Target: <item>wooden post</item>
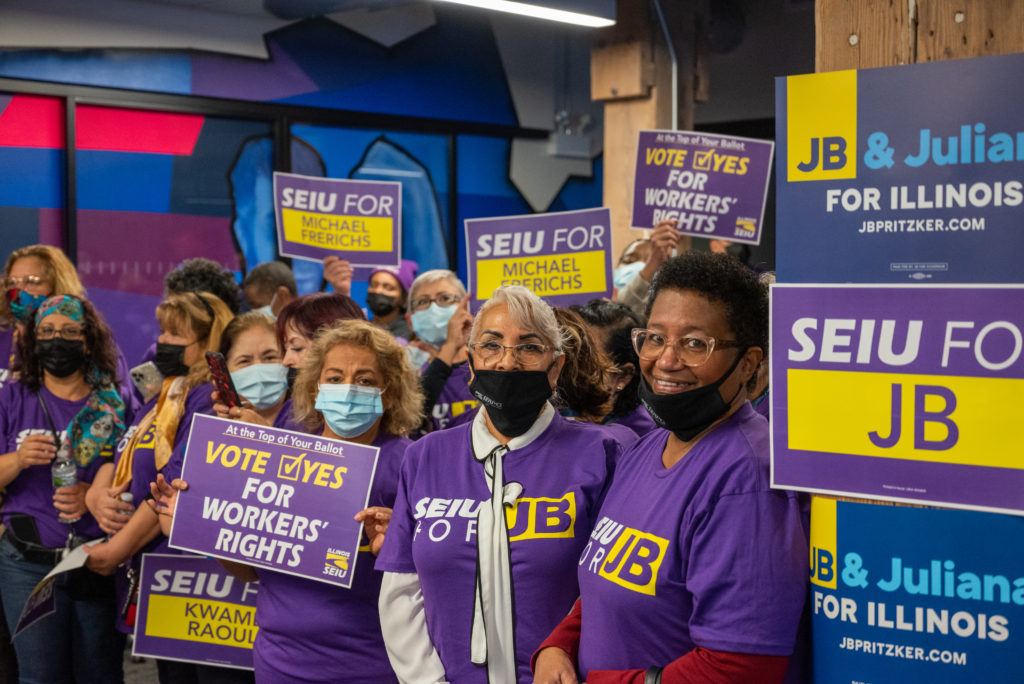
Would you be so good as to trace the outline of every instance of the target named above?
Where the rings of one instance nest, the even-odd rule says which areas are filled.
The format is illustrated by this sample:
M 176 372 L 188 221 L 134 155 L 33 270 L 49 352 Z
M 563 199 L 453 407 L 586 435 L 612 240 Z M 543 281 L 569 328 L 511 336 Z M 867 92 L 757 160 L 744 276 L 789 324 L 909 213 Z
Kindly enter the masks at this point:
M 591 63 L 592 99 L 605 102 L 603 200 L 611 211 L 614 258 L 638 235 L 630 227 L 633 196 L 633 180 L 639 130 L 649 129 L 672 129 L 672 66 L 670 52 L 653 0 L 617 0 L 617 25 L 595 33 Z M 697 17 L 696 3 L 661 0 L 678 61 L 678 101 L 679 129 L 690 129 L 693 125 L 694 108 Z

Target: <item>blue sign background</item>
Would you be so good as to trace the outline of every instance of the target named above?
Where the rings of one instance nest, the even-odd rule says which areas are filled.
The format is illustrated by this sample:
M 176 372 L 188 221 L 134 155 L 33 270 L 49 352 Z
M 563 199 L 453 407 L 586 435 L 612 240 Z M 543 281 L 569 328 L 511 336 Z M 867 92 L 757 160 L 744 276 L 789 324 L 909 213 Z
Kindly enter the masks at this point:
M 1024 69 L 1024 53 L 857 71 L 854 100 L 856 129 L 835 130 L 837 136 L 847 135 L 846 163 L 855 165 L 856 177 L 837 180 L 794 180 L 789 174 L 789 140 L 793 138 L 801 162 L 809 162 L 811 136 L 830 134 L 825 123 L 812 133 L 791 122 L 787 106 L 794 79 L 818 79 L 824 84 L 831 73 L 776 79 L 778 202 L 777 268 L 780 282 L 1021 282 L 1020 249 L 1024 242 L 1020 227 L 1022 204 L 977 207 L 912 209 L 891 207 L 891 188 L 906 185 L 908 197 L 916 202 L 919 185 L 924 187 L 925 198 L 934 197 L 935 184 L 1018 183 L 1024 178 L 1024 161 L 988 161 L 990 136 L 1005 132 L 1013 141 L 1011 156 L 1019 160 L 1024 154 L 1017 131 L 1023 131 L 1024 91 L 1018 85 Z M 943 153 L 948 150 L 950 136 L 961 136 L 963 126 L 969 127 L 972 163 L 907 165 L 906 156 L 918 154 L 922 129 L 929 129 L 931 138 L 940 138 Z M 839 204 L 830 213 L 826 208 L 826 191 L 870 188 L 880 189 L 879 210 L 845 211 Z M 903 232 L 861 232 L 865 221 L 907 220 Z M 975 125 L 984 124 L 986 162 L 973 162 L 976 140 Z M 937 220 L 946 226 L 967 218 L 969 230 L 936 231 Z M 876 154 L 892 147 L 890 167 Z M 884 133 L 884 145 L 869 145 L 875 133 Z M 833 95 L 824 87 L 819 97 L 824 101 Z M 932 230 L 918 220 L 933 219 Z M 984 222 L 984 230 L 973 229 L 978 219 Z M 962 149 L 959 139 L 954 146 L 959 154 Z
M 1019 541 L 1024 537 L 1024 517 L 992 514 L 817 500 L 812 511 L 819 527 L 812 531 L 812 582 L 834 577 L 837 587 L 831 590 L 816 583 L 811 585 L 815 682 L 1024 682 L 1024 658 L 1020 657 L 1024 634 L 1024 573 Z M 908 593 L 905 582 L 890 592 L 882 589 L 892 577 L 895 557 L 904 573 L 909 568 L 914 586 L 925 572 L 926 595 Z M 968 572 L 979 578 L 983 598 L 986 574 L 993 577 L 992 601 L 957 597 L 957 591 L 967 592 L 972 581 Z M 826 614 L 826 605 L 836 606 L 829 596 L 854 602 L 857 623 Z M 836 506 L 835 545 L 830 549 L 828 530 L 821 530 L 822 506 Z M 897 606 L 903 606 L 904 629 L 879 626 L 879 605 L 884 603 L 885 619 L 896 624 Z M 929 613 L 948 616 L 948 635 L 935 628 L 928 634 Z M 940 586 L 932 586 L 934 562 L 938 562 Z M 875 626 L 868 624 L 869 601 L 874 603 Z M 915 624 L 917 608 L 922 610 L 922 630 Z M 953 597 L 931 595 L 936 587 L 942 595 L 952 588 Z M 978 623 L 984 623 L 985 638 L 980 637 Z M 827 556 L 832 555 L 831 574 Z

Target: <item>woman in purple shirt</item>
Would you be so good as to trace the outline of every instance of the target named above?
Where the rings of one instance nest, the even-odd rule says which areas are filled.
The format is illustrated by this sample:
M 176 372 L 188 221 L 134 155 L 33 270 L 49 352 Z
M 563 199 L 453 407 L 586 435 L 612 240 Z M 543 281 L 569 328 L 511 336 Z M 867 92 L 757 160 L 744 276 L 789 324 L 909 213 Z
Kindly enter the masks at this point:
M 808 584 L 807 532 L 796 493 L 770 489 L 767 422 L 748 405 L 747 389 L 768 347 L 768 300 L 754 274 L 729 256 L 689 253 L 668 261 L 654 277 L 648 325 L 633 331 L 641 376 L 640 399 L 659 426 L 622 456 L 587 545 L 579 560 L 580 602 L 535 655 L 537 684 L 622 684 L 640 682 L 781 682 L 790 666 L 790 677 L 798 676 L 801 663 L 791 661 Z
M 36 584 L 60 561 L 64 549 L 101 535 L 99 527 L 85 507 L 85 494 L 99 469 L 113 457 L 114 446 L 131 420 L 132 399 L 119 394 L 116 382 L 116 350 L 109 330 L 90 303 L 68 295 L 45 298 L 25 325 L 17 367 L 19 379 L 0 389 L 0 486 L 5 487 L 3 524 L 7 527 L 0 545 L 0 584 L 6 621 L 12 633 L 25 603 Z M 56 682 L 104 682 L 120 680 L 123 640 L 114 629 L 115 607 L 113 585 L 85 569 L 58 579 L 54 589 L 56 612 L 29 627 L 14 639 L 22 682 L 26 684 Z M 50 465 L 55 458 L 69 461 L 78 483 L 55 488 Z

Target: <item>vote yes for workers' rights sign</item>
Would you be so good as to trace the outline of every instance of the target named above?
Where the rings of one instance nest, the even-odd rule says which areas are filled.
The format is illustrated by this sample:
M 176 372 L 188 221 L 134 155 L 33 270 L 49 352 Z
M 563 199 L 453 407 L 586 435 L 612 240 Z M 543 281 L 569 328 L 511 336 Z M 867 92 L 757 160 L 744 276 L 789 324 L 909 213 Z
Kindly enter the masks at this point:
M 764 210 L 775 144 L 769 141 L 688 131 L 654 131 L 640 131 L 635 177 L 632 227 L 650 229 L 663 220 L 674 220 L 683 234 L 755 244 L 760 242 Z
M 357 266 L 396 266 L 400 265 L 401 229 L 401 184 L 397 182 L 323 178 L 274 172 L 274 197 L 279 249 L 281 255 L 319 261 L 330 255 L 335 255 Z
M 352 586 L 363 526 L 352 517 L 366 507 L 378 457 L 378 448 L 290 431 L 251 425 L 204 415 L 194 415 L 181 475 L 190 487 L 179 495 L 169 541 L 171 547 L 254 565 L 345 587 Z
M 772 486 L 789 489 L 1006 512 L 1024 513 L 1024 455 L 1012 429 L 1021 422 L 1018 398 L 1024 385 L 1024 286 L 963 286 L 777 285 L 772 288 L 771 315 Z
M 143 554 L 139 582 L 139 597 L 132 652 L 133 656 L 143 656 L 248 669 L 253 669 L 252 648 L 258 629 L 255 617 L 258 583 L 241 581 L 231 575 L 215 560 L 198 556 L 167 554 Z
M 469 281 L 472 303 L 478 305 L 489 298 L 498 287 L 505 285 L 522 285 L 555 306 L 583 303 L 593 298 L 608 297 L 612 294 L 612 270 L 610 212 L 606 207 L 576 211 L 492 218 L 467 219 L 465 223 Z

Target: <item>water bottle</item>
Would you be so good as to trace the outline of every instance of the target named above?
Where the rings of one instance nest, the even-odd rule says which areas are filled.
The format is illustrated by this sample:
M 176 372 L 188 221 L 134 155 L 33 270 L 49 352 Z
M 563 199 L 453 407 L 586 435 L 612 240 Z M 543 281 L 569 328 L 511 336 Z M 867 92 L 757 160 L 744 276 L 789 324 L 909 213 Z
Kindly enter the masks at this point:
M 64 487 L 77 485 L 78 481 L 77 476 L 77 465 L 70 459 L 70 455 L 67 449 L 58 448 L 58 453 L 51 467 L 52 481 L 55 490 Z M 62 522 L 70 524 L 79 520 L 79 518 L 71 519 L 61 518 Z

